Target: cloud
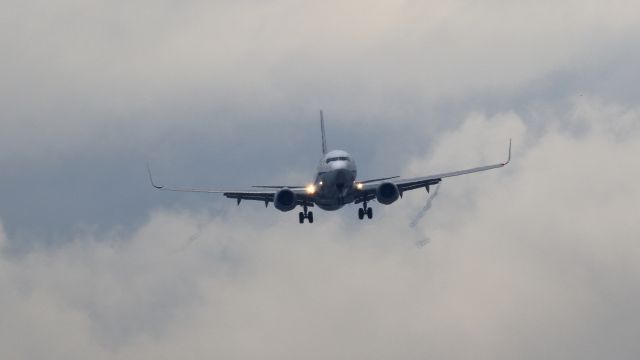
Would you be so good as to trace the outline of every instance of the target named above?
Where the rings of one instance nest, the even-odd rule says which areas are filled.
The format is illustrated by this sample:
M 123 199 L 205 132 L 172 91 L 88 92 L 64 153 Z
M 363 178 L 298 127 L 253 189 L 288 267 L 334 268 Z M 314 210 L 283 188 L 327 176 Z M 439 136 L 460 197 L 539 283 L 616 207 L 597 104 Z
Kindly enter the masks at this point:
M 407 165 L 407 173 L 503 158 L 507 135 L 514 136 L 514 162 L 502 170 L 447 180 L 447 191 L 440 194 L 438 209 L 430 214 L 430 246 L 416 250 L 405 220 L 419 208 L 425 196 L 409 192 L 400 203 L 376 208 L 376 222 L 358 222 L 349 208 L 339 213 L 320 213 L 314 226 L 299 226 L 292 215 L 269 212 L 270 223 L 246 224 L 264 209 L 250 206 L 230 207 L 220 214 L 158 209 L 131 236 L 113 232 L 110 236 L 79 234 L 60 247 L 38 249 L 17 257 L 5 251 L 0 259 L 0 319 L 0 357 L 16 359 L 51 358 L 143 359 L 162 358 L 406 358 L 410 359 L 437 358 L 634 358 L 640 352 L 634 335 L 638 333 L 637 300 L 640 294 L 637 238 L 640 233 L 636 211 L 640 192 L 633 182 L 640 174 L 634 155 L 640 153 L 639 111 L 594 99 L 575 99 L 569 110 L 541 132 L 528 128 L 526 115 L 511 112 L 492 115 L 470 114 L 460 127 L 442 136 L 432 152 Z M 200 239 L 180 253 L 174 252 L 198 230 Z
M 407 115 L 426 112 L 424 107 L 482 92 L 509 93 L 554 72 L 569 69 L 584 69 L 611 53 L 618 54 L 636 42 L 638 5 L 633 1 L 600 2 L 568 1 L 554 2 L 552 12 L 547 3 L 531 2 L 508 5 L 501 2 L 436 1 L 420 2 L 358 1 L 332 1 L 315 4 L 300 4 L 295 1 L 180 2 L 137 0 L 124 4 L 100 1 L 37 1 L 28 5 L 13 0 L 5 1 L 12 13 L 3 22 L 0 38 L 6 53 L 1 90 L 4 113 L 0 146 L 26 157 L 34 152 L 40 157 L 53 150 L 65 154 L 83 147 L 105 146 L 112 150 L 128 141 L 155 139 L 172 132 L 200 133 L 207 124 L 214 125 L 220 142 L 239 125 L 260 122 L 295 124 L 302 115 L 315 114 L 319 107 L 328 107 L 344 121 L 359 122 L 372 116 L 396 117 L 395 121 L 409 121 Z
M 318 155 L 317 110 L 323 108 L 328 118 L 329 144 L 350 151 L 358 159 L 363 176 L 374 177 L 397 174 L 407 166 L 400 158 L 429 151 L 442 133 L 456 129 L 468 114 L 525 114 L 531 109 L 564 114 L 567 98 L 582 94 L 632 108 L 638 107 L 638 19 L 638 3 L 631 1 L 598 2 L 594 1 L 519 2 L 516 6 L 493 1 L 479 3 L 466 1 L 330 1 L 313 4 L 287 0 L 269 1 L 130 1 L 125 4 L 95 0 L 18 1 L 6 0 L 0 31 L 3 59 L 0 75 L 0 127 L 0 165 L 3 169 L 0 210 L 12 246 L 26 247 L 43 242 L 56 243 L 69 239 L 77 227 L 101 228 L 104 232 L 117 225 L 130 230 L 141 224 L 149 208 L 174 205 L 192 208 L 210 206 L 208 199 L 157 195 L 145 190 L 144 163 L 149 159 L 165 181 L 177 184 L 227 186 L 309 181 Z M 528 127 L 535 120 L 542 128 L 551 121 L 543 117 L 524 116 Z
M 3 65 L 0 69 L 0 169 L 0 217 L 5 222 L 0 237 L 0 359 L 259 358 L 637 358 L 638 236 L 637 212 L 640 105 L 638 101 L 638 3 L 634 1 L 486 2 L 452 1 L 330 1 L 321 3 L 234 1 L 23 1 L 7 0 L 0 18 Z M 415 233 L 405 225 L 424 204 L 424 192 L 409 193 L 396 205 L 376 207 L 375 222 L 358 222 L 353 207 L 336 213 L 318 212 L 315 225 L 299 227 L 293 216 L 243 202 L 240 208 L 222 199 L 151 193 L 143 165 L 149 159 L 164 182 L 200 186 L 302 182 L 318 154 L 317 109 L 327 114 L 330 146 L 344 147 L 357 157 L 361 176 L 420 175 L 504 160 L 508 138 L 514 138 L 514 162 L 500 171 L 449 179 L 423 233 L 431 239 L 430 247 L 415 249 Z

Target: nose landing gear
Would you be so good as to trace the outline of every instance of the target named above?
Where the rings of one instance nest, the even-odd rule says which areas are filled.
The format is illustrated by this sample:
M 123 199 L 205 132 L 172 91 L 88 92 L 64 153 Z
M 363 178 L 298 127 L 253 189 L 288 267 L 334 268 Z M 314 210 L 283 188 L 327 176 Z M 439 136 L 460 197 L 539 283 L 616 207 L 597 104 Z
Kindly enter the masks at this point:
M 307 219 L 310 224 L 313 223 L 314 219 L 313 216 L 313 212 L 308 210 L 306 205 L 304 205 L 303 208 L 304 211 L 303 212 L 299 212 L 299 223 L 302 224 L 303 224 L 305 219 Z
M 367 202 L 363 202 L 363 207 L 358 209 L 358 216 L 360 220 L 363 220 L 365 215 L 366 215 L 368 219 L 372 219 L 373 215 L 373 213 L 372 208 L 371 208 L 367 206 Z

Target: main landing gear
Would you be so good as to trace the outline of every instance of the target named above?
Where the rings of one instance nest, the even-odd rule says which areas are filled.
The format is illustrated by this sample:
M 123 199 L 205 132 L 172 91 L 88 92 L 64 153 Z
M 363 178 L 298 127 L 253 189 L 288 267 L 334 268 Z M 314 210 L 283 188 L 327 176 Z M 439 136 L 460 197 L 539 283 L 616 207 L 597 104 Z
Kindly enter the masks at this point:
M 367 206 L 367 202 L 363 202 L 363 207 L 358 209 L 358 216 L 360 220 L 364 219 L 365 214 L 368 218 L 368 219 L 372 219 L 373 215 L 373 213 L 372 208 L 371 208 Z
M 303 224 L 305 219 L 307 219 L 310 224 L 313 223 L 313 212 L 308 210 L 306 205 L 304 205 L 303 208 L 304 211 L 303 212 L 299 212 L 299 223 L 302 224 Z

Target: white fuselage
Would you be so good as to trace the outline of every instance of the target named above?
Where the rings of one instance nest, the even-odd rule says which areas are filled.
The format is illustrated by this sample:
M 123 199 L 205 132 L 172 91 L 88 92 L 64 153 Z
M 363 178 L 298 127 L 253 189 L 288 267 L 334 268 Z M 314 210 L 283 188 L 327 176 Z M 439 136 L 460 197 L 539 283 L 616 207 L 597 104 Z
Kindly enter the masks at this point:
M 337 210 L 341 208 L 346 204 L 353 202 L 356 194 L 355 182 L 357 174 L 357 169 L 356 164 L 351 155 L 344 151 L 340 150 L 334 150 L 325 154 L 318 165 L 316 178 L 314 184 L 316 189 L 315 196 L 315 202 L 317 206 L 324 210 Z

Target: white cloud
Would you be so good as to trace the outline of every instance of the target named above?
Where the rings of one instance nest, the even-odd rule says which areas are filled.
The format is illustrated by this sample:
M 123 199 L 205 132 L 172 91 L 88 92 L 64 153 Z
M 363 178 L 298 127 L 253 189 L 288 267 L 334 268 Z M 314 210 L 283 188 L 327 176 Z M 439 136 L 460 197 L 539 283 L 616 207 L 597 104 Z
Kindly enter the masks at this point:
M 515 138 L 513 163 L 507 168 L 489 173 L 447 180 L 422 229 L 433 241 L 419 250 L 413 243 L 415 235 L 409 227 L 410 213 L 420 208 L 418 192 L 389 207 L 376 206 L 376 221 L 359 223 L 352 208 L 335 214 L 318 213 L 314 226 L 298 226 L 293 215 L 273 213 L 272 224 L 248 225 L 261 206 L 231 207 L 221 216 L 159 210 L 131 237 L 93 238 L 85 234 L 64 245 L 16 257 L 5 254 L 0 260 L 0 357 L 13 359 L 102 358 L 138 359 L 191 358 L 407 358 L 411 359 L 438 358 L 636 358 L 640 350 L 635 339 L 640 321 L 636 310 L 640 287 L 637 207 L 640 191 L 634 182 L 640 175 L 635 156 L 640 150 L 638 109 L 629 109 L 592 99 L 576 99 L 568 112 L 539 134 L 528 129 L 526 115 L 515 113 L 492 115 L 471 114 L 460 128 L 442 137 L 431 155 L 415 160 L 406 172 L 503 159 L 507 135 Z M 200 237 L 186 249 L 176 252 L 197 232 Z

